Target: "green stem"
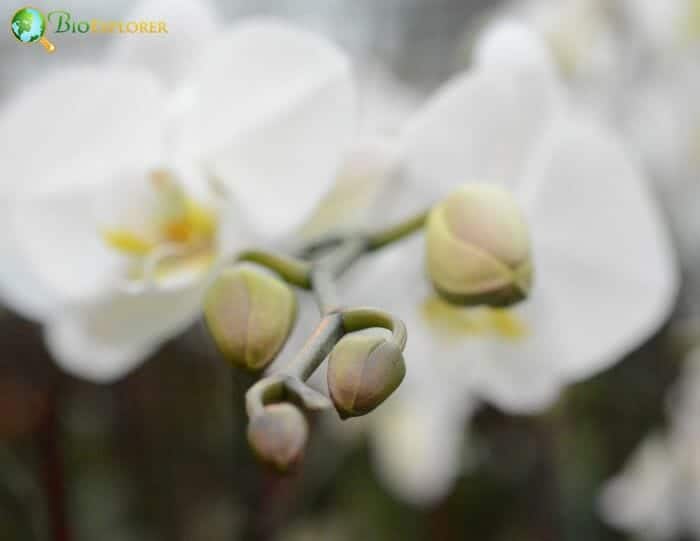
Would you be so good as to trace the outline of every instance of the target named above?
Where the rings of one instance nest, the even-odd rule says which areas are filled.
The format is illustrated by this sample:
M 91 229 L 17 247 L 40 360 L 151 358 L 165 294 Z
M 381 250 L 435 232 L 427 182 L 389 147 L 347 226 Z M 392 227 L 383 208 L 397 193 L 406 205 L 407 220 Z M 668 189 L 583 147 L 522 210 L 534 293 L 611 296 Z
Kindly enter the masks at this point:
M 281 373 L 295 377 L 305 381 L 309 378 L 327 356 L 344 333 L 342 317 L 340 313 L 332 313 L 323 317 L 321 321 L 300 351 L 285 367 L 281 369 Z
M 407 332 L 405 324 L 399 319 L 391 314 L 375 308 L 353 308 L 341 312 L 343 320 L 343 328 L 345 333 L 376 327 L 384 328 L 392 332 L 391 341 L 395 343 L 402 351 L 405 347 L 407 338 Z
M 292 360 L 252 386 L 246 394 L 246 410 L 251 418 L 263 412 L 265 404 L 286 400 L 292 395 L 309 409 L 320 409 L 331 404 L 327 398 L 309 387 L 304 383 L 320 365 L 338 341 L 347 333 L 374 327 L 386 328 L 392 332 L 391 340 L 403 351 L 407 335 L 405 324 L 393 315 L 374 308 L 361 308 L 343 309 L 340 303 L 335 280 L 364 254 L 399 240 L 415 232 L 423 226 L 428 215 L 427 211 L 387 229 L 366 235 L 355 235 L 329 243 L 325 253 L 311 263 L 300 259 L 252 250 L 239 254 L 237 260 L 254 262 L 276 271 L 287 281 L 302 288 L 313 290 L 322 318 L 316 329 Z
M 397 241 L 401 240 L 419 230 L 424 226 L 430 211 L 426 210 L 404 221 L 394 225 L 367 235 L 367 245 L 369 250 L 376 250 Z
M 352 265 L 361 256 L 367 251 L 367 242 L 361 238 L 352 238 L 345 241 L 312 265 L 310 285 L 313 290 L 322 316 L 340 310 L 340 303 L 336 285 L 336 278 Z
M 247 250 L 236 255 L 236 262 L 250 262 L 258 264 L 276 272 L 286 281 L 289 283 L 305 289 L 311 289 L 311 275 L 312 265 L 306 261 L 289 256 L 272 253 L 260 250 Z

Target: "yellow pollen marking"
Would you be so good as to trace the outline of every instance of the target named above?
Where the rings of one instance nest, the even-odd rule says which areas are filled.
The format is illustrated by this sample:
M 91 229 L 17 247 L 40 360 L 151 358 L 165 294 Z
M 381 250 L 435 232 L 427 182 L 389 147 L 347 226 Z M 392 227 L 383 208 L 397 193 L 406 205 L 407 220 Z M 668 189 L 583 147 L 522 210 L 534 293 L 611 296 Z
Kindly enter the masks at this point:
M 143 238 L 132 232 L 124 229 L 108 229 L 103 232 L 103 237 L 106 243 L 111 247 L 126 254 L 136 256 L 145 256 L 155 247 L 155 243 Z
M 179 221 L 174 221 L 170 222 L 165 225 L 163 234 L 164 238 L 171 243 L 186 244 L 191 241 L 193 234 L 193 229 L 190 223 L 186 220 L 181 220 Z
M 163 243 L 174 244 L 184 247 L 196 247 L 204 245 L 210 245 L 215 236 L 218 224 L 217 218 L 214 212 L 190 199 L 183 197 L 182 202 L 182 210 L 172 213 L 166 218 L 153 217 L 153 221 L 157 224 L 155 236 L 153 233 L 140 234 L 124 228 L 111 228 L 103 231 L 103 238 L 109 246 L 127 255 L 140 257 L 148 255 L 151 251 Z
M 520 340 L 527 336 L 528 330 L 525 324 L 512 310 L 486 307 L 471 308 L 453 306 L 436 296 L 428 297 L 421 305 L 420 310 L 422 316 L 430 326 L 443 333 L 448 337 L 454 339 L 471 336 L 493 336 L 510 341 Z
M 526 336 L 527 330 L 523 321 L 511 310 L 505 309 L 487 308 L 485 315 L 489 324 L 492 329 L 499 336 L 511 340 L 517 340 Z
M 126 273 L 127 280 L 138 282 L 148 278 L 157 280 L 189 275 L 193 273 L 200 273 L 212 264 L 216 256 L 215 241 L 218 225 L 218 218 L 215 211 L 190 198 L 177 180 L 166 170 L 154 170 L 148 178 L 156 192 L 156 201 L 147 218 L 146 224 L 135 231 L 127 226 L 109 228 L 101 232 L 106 244 L 117 251 L 132 258 Z
M 213 262 L 215 257 L 213 252 L 208 251 L 196 252 L 184 258 L 180 258 L 166 259 L 159 263 L 155 270 L 154 274 L 155 278 L 160 279 L 166 278 L 176 273 L 187 273 L 202 270 L 208 268 Z
M 211 210 L 200 205 L 192 199 L 186 198 L 185 203 L 187 220 L 196 236 L 203 238 L 211 238 L 215 235 L 218 224 L 217 218 Z

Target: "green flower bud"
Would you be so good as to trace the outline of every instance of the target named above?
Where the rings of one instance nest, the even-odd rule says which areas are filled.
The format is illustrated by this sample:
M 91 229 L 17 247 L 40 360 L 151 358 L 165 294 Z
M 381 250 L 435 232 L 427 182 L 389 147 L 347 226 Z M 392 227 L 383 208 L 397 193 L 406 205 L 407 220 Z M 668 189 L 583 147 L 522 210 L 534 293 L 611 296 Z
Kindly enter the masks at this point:
M 258 458 L 263 462 L 273 467 L 282 473 L 296 466 L 302 459 L 308 435 L 308 425 L 304 416 L 297 407 L 289 403 L 276 403 L 264 407 L 264 412 L 252 418 L 248 427 L 248 442 Z
M 206 294 L 204 301 L 204 314 L 206 323 L 215 342 L 225 358 L 235 365 L 251 371 L 263 370 L 275 357 L 284 344 L 294 324 L 297 308 L 296 297 L 289 286 L 273 275 L 251 266 L 241 265 L 223 271 L 212 284 Z
M 528 229 L 518 205 L 511 194 L 506 189 L 484 184 L 469 184 L 456 191 L 431 211 L 426 225 L 427 269 L 435 290 L 450 303 L 462 305 L 474 305 L 509 306 L 527 297 L 532 283 L 532 270 Z
M 405 366 L 402 352 L 398 346 L 382 337 L 359 334 L 350 334 L 342 338 L 336 345 L 329 356 L 327 378 L 330 395 L 339 414 L 343 418 L 367 414 L 383 402 L 399 386 L 405 375 Z

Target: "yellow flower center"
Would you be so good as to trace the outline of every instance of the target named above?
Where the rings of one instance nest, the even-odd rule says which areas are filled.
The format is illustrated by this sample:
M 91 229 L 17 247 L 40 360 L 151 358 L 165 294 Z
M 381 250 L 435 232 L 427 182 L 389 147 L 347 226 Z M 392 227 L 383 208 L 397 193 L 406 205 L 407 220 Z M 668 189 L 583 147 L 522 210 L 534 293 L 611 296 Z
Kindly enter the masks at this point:
M 149 257 L 158 257 L 157 265 L 152 270 L 155 277 L 161 277 L 174 271 L 201 269 L 208 267 L 215 255 L 215 240 L 218 224 L 217 216 L 213 209 L 207 208 L 188 196 L 182 187 L 173 178 L 169 172 L 162 170 L 156 170 L 149 176 L 156 194 L 156 204 L 145 228 L 111 227 L 103 230 L 102 235 L 106 244 L 120 253 L 133 259 L 133 264 L 128 273 L 128 277 L 133 280 L 143 279 L 147 271 L 145 264 Z
M 528 336 L 528 330 L 525 324 L 512 310 L 506 309 L 485 307 L 467 308 L 451 305 L 437 296 L 431 296 L 424 301 L 420 307 L 421 316 L 430 326 L 450 339 L 459 339 L 472 336 L 492 336 L 509 341 L 518 341 Z

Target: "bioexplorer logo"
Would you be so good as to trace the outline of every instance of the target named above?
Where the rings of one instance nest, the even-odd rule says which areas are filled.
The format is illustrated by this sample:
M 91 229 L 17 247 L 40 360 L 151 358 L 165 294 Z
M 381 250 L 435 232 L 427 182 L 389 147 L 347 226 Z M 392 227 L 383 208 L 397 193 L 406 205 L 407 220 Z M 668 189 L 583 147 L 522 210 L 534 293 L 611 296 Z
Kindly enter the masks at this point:
M 75 20 L 70 12 L 63 10 L 52 10 L 45 15 L 37 9 L 32 7 L 25 7 L 16 11 L 10 21 L 10 31 L 17 40 L 24 44 L 31 44 L 38 42 L 50 53 L 55 52 L 56 46 L 47 38 L 46 33 L 57 34 L 65 33 L 78 34 L 98 33 L 103 34 L 164 34 L 168 33 L 166 21 L 158 20 L 126 21 L 108 21 L 96 19 L 86 20 Z

